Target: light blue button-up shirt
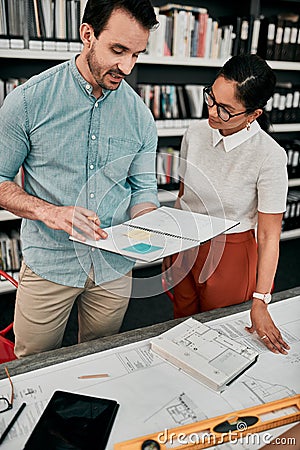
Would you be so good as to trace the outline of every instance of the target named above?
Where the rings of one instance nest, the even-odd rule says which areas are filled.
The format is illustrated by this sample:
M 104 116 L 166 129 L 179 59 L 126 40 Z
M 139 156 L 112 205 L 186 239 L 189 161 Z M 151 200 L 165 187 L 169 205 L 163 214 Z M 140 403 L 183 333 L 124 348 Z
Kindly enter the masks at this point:
M 24 169 L 26 192 L 53 204 L 61 206 L 75 205 L 85 207 L 96 212 L 100 219 L 102 228 L 128 220 L 131 207 L 142 202 L 152 202 L 158 206 L 155 167 L 157 136 L 155 124 L 151 113 L 136 92 L 124 80 L 116 91 L 103 91 L 102 98 L 96 99 L 92 92 L 92 87 L 78 72 L 74 58 L 33 77 L 8 95 L 0 111 L 1 136 L 0 147 L 0 182 L 13 180 L 22 164 Z M 132 269 L 135 262 L 116 254 L 103 251 L 70 241 L 66 232 L 48 228 L 43 222 L 23 219 L 21 229 L 23 256 L 26 263 L 33 271 L 44 278 L 61 284 L 83 288 L 92 263 L 94 267 L 95 281 L 98 284 L 118 278 Z

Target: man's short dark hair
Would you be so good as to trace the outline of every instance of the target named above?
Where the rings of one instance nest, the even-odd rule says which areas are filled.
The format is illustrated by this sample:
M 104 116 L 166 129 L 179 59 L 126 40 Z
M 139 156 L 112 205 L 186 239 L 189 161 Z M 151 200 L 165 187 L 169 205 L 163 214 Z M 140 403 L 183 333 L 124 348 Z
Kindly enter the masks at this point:
M 146 29 L 150 30 L 158 24 L 152 4 L 149 0 L 88 0 L 85 9 L 82 21 L 82 23 L 87 23 L 93 27 L 95 37 L 97 38 L 104 29 L 111 15 L 114 10 L 123 10 L 127 12 Z

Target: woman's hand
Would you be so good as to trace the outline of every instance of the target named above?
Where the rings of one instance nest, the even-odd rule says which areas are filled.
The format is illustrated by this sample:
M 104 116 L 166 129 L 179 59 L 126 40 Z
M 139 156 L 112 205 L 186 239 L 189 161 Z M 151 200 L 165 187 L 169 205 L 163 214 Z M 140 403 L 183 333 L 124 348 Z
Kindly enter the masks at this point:
M 266 305 L 261 300 L 257 299 L 253 299 L 253 302 L 250 314 L 251 322 L 251 327 L 245 327 L 246 330 L 251 333 L 256 332 L 260 339 L 268 349 L 274 353 L 278 353 L 287 354 L 287 350 L 291 349 L 289 346 L 283 339 L 280 330 L 276 326 L 273 321 L 270 315 Z

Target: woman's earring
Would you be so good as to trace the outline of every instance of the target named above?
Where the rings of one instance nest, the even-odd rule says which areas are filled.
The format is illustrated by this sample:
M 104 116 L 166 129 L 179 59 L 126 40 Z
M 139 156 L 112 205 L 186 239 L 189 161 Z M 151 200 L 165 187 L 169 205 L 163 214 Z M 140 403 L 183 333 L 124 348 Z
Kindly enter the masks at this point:
M 247 122 L 246 127 L 247 131 L 249 131 L 251 126 L 251 122 Z

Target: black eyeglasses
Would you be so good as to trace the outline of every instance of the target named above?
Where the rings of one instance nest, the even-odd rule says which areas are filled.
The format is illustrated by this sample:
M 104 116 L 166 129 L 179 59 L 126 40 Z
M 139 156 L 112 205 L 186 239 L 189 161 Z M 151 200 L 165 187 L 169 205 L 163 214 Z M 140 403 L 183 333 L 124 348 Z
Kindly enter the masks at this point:
M 11 390 L 10 401 L 7 397 L 1 396 L 0 399 L 0 413 L 4 412 L 8 410 L 12 409 L 13 405 L 14 393 L 14 389 L 12 381 L 8 370 L 6 366 L 5 368 L 4 368 L 9 381 L 10 382 Z
M 226 122 L 230 120 L 232 118 L 243 114 L 247 112 L 247 110 L 240 112 L 241 113 L 232 114 L 225 108 L 218 103 L 216 101 L 211 91 L 211 86 L 210 86 L 203 88 L 204 99 L 205 103 L 209 106 L 207 107 L 212 107 L 216 105 L 217 109 L 217 113 L 218 115 L 221 119 L 222 120 Z

